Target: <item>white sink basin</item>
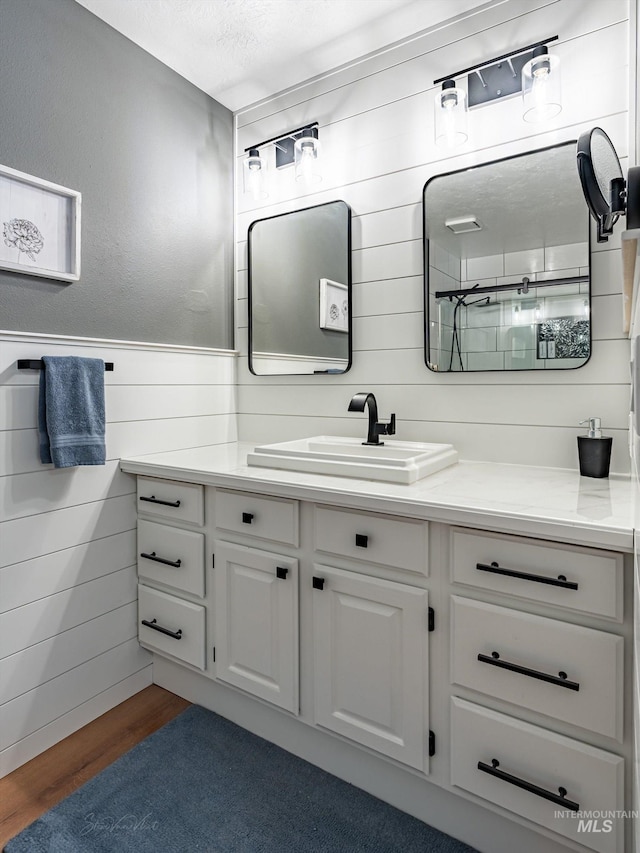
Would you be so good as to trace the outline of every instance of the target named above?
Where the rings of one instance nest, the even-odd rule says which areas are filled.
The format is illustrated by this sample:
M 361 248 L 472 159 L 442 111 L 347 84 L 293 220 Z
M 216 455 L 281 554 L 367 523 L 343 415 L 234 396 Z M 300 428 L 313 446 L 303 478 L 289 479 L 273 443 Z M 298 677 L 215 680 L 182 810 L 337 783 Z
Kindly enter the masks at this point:
M 386 440 L 379 446 L 364 445 L 361 439 L 328 436 L 315 437 L 259 446 L 247 456 L 248 465 L 254 466 L 406 484 L 410 484 L 457 462 L 459 457 L 452 445 Z

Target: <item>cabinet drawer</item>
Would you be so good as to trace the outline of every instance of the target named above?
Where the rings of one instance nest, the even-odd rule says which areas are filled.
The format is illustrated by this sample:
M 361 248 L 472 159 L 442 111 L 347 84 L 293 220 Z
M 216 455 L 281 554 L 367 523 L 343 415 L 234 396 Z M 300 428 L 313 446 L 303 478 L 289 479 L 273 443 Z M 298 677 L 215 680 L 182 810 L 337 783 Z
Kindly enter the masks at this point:
M 184 483 L 168 480 L 138 476 L 137 486 L 138 506 L 139 513 L 202 526 L 204 521 L 203 500 L 203 487 L 199 485 Z
M 218 528 L 270 541 L 298 546 L 298 505 L 296 501 L 255 495 L 248 492 L 239 492 L 217 489 L 215 493 L 215 523 Z
M 576 842 L 603 853 L 622 853 L 624 842 L 624 819 L 613 819 L 610 832 L 599 820 L 600 831 L 587 831 L 578 818 L 556 816 L 560 812 L 591 811 L 602 813 L 624 809 L 623 780 L 623 759 L 618 756 L 457 698 L 452 697 L 451 758 L 451 783 Z M 546 799 L 544 793 L 559 799 Z
M 577 611 L 622 621 L 622 582 L 623 560 L 622 555 L 599 550 L 545 543 L 519 537 L 493 535 L 454 528 L 451 532 L 451 551 L 452 581 Z
M 138 584 L 138 624 L 139 640 L 142 645 L 154 651 L 167 654 L 203 670 L 205 669 L 205 610 L 203 606 L 182 600 L 172 595 Z M 142 622 L 151 623 L 152 627 Z
M 622 736 L 623 686 L 623 638 L 615 635 L 452 595 L 452 682 L 619 740 Z
M 396 568 L 424 575 L 428 575 L 428 526 L 425 522 L 396 519 L 370 513 L 360 513 L 315 506 L 315 549 L 332 554 Z
M 138 524 L 138 577 L 159 583 L 203 597 L 204 593 L 204 534 L 139 519 Z

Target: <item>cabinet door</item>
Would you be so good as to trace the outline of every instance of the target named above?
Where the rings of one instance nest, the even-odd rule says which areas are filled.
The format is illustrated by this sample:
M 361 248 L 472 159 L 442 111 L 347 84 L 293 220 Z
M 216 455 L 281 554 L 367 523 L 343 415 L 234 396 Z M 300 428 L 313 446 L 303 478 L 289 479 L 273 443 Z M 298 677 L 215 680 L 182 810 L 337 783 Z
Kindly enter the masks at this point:
M 216 677 L 294 713 L 298 713 L 298 566 L 296 559 L 227 543 L 217 543 L 215 553 L 214 590 Z
M 425 770 L 428 644 L 428 591 L 402 584 L 364 576 L 320 565 L 314 565 L 314 702 L 316 723 L 415 768 Z

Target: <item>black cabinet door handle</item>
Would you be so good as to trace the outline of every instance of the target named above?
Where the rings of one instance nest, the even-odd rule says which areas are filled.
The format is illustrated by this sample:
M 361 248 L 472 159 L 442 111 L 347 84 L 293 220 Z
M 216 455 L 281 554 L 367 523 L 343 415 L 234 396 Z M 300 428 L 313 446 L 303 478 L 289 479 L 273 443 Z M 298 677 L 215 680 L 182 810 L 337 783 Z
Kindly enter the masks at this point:
M 242 512 L 242 522 L 247 524 L 251 524 L 253 520 L 254 516 L 254 514 L 246 512 Z
M 140 496 L 139 500 L 176 508 L 180 506 L 181 502 L 178 500 L 174 502 L 158 499 L 153 495 L 148 497 L 146 496 Z
M 477 658 L 480 662 L 518 673 L 524 675 L 575 691 L 579 691 L 580 686 L 578 682 L 568 680 L 566 673 L 562 672 L 557 676 L 552 675 L 522 666 L 506 661 L 501 660 L 498 652 L 493 652 L 491 656 L 482 654 L 478 654 Z
M 155 551 L 150 553 L 141 552 L 140 556 L 146 559 L 166 565 L 177 568 L 181 567 L 181 559 L 176 560 L 178 561 L 173 561 L 163 558 L 157 556 Z
M 483 762 L 479 761 L 477 767 L 479 770 L 552 802 L 574 812 L 580 811 L 579 804 L 566 798 L 567 790 L 563 787 L 559 787 L 558 794 L 547 790 L 506 772 L 498 769 L 499 761 L 493 758 L 490 765 Z
M 314 589 L 323 590 L 324 588 L 325 579 L 323 578 L 314 576 L 312 579 L 312 586 Z
M 141 623 L 143 625 L 166 635 L 174 639 L 178 640 L 182 639 L 182 629 L 180 629 L 176 632 L 174 632 L 157 624 L 157 620 L 155 618 L 150 621 L 146 620 L 142 620 Z
M 555 577 L 533 574 L 500 567 L 497 562 L 493 562 L 489 565 L 481 563 L 476 563 L 476 570 L 482 571 L 520 579 L 573 590 L 578 590 L 578 583 L 574 582 L 568 581 L 564 575 L 559 575 Z
M 355 534 L 355 544 L 357 547 L 368 548 L 368 536 L 363 534 Z
M 281 567 L 279 566 L 277 567 L 276 568 L 276 577 L 279 579 L 286 579 L 289 571 L 289 569 L 285 567 Z

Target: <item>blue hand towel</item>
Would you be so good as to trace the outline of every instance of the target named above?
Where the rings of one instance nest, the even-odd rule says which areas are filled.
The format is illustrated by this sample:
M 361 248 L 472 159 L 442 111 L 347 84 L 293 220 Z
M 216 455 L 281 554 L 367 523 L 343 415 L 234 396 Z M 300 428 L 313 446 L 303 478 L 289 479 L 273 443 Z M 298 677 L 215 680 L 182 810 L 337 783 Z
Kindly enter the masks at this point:
M 40 444 L 40 458 L 43 463 L 53 463 L 57 469 L 82 465 L 104 465 L 106 456 L 105 435 L 104 360 L 98 359 L 71 357 L 46 357 L 42 359 L 45 366 L 40 375 L 38 421 Z

